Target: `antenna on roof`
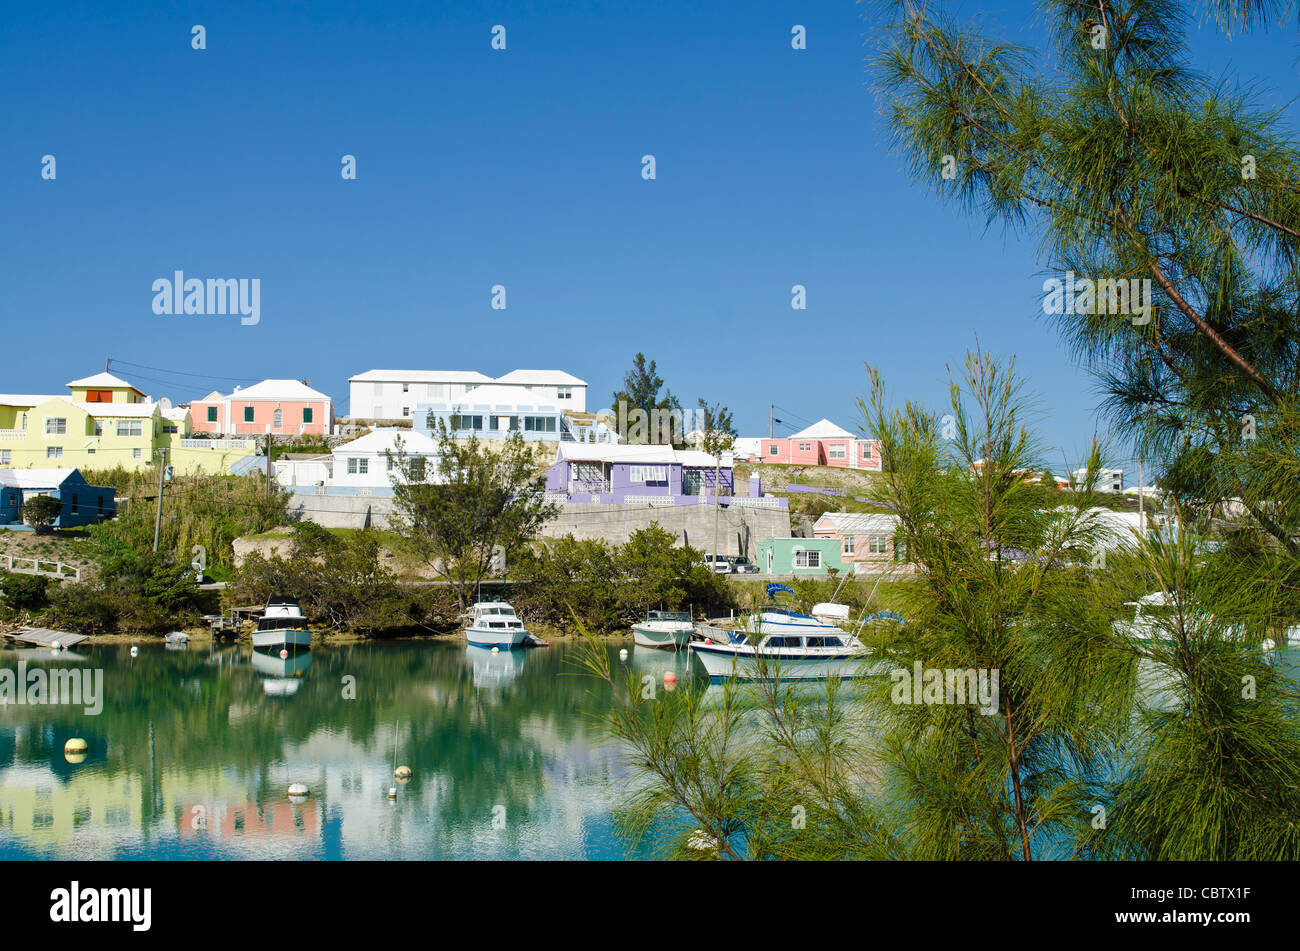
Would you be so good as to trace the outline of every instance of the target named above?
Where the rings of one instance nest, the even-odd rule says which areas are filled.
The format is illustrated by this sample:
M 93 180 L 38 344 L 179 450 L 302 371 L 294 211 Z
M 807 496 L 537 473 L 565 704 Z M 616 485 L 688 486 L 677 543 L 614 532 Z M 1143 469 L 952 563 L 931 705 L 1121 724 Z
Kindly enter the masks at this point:
M 110 371 L 111 358 L 106 356 L 105 363 L 105 371 L 106 373 Z

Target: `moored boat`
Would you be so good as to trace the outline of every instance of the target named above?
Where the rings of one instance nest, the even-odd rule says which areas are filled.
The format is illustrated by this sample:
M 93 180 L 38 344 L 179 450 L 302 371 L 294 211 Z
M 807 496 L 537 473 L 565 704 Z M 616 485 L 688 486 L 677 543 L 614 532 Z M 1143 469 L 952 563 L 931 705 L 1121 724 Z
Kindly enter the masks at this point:
M 270 598 L 252 636 L 254 649 L 277 651 L 281 649 L 305 649 L 310 647 L 311 633 L 298 601 L 290 597 L 277 595 Z
M 489 648 L 496 647 L 502 650 L 508 650 L 522 646 L 529 634 L 511 605 L 502 601 L 476 603 L 471 609 L 465 635 L 470 645 Z
M 645 620 L 632 624 L 633 639 L 636 646 L 642 647 L 675 650 L 680 650 L 688 644 L 695 627 L 689 612 L 669 611 L 649 611 Z

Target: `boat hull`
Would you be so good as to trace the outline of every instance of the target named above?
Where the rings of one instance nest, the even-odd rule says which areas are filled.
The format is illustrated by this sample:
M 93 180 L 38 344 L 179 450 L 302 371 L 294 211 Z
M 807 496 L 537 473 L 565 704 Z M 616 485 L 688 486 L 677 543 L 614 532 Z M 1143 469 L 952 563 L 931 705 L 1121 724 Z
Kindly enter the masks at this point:
M 868 654 L 860 650 L 771 650 L 758 653 L 747 646 L 691 643 L 690 650 L 701 662 L 713 683 L 731 679 L 748 681 L 757 680 L 840 680 L 871 676 L 878 673 L 878 663 L 873 663 Z
M 310 647 L 311 635 L 310 630 L 295 628 L 283 628 L 274 630 L 256 631 L 252 633 L 252 642 L 255 649 L 274 650 L 293 648 L 302 649 Z
M 635 645 L 640 647 L 669 650 L 681 650 L 689 644 L 694 627 L 691 623 L 670 623 L 642 622 L 632 625 L 633 640 Z
M 466 629 L 467 642 L 472 646 L 489 648 L 496 647 L 502 650 L 509 650 L 522 647 L 529 634 L 525 628 L 486 629 L 470 627 Z

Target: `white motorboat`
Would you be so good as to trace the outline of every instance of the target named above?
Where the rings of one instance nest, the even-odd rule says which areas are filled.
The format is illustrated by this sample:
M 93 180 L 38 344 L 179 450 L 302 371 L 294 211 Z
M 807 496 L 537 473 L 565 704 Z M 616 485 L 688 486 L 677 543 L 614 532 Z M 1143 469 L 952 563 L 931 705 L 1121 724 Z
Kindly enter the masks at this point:
M 700 659 L 713 682 L 734 678 L 742 680 L 771 679 L 804 680 L 846 679 L 872 675 L 886 670 L 882 661 L 873 658 L 858 638 L 838 625 L 849 622 L 850 610 L 848 605 L 826 602 L 815 605 L 810 614 L 803 614 L 776 600 L 778 593 L 794 594 L 788 587 L 770 582 L 766 590 L 772 603 L 746 618 L 743 629 L 705 628 L 710 637 L 690 644 L 689 649 Z M 860 625 L 875 617 L 900 618 L 887 612 L 863 619 Z
M 283 649 L 300 650 L 310 648 L 311 632 L 297 599 L 285 596 L 271 596 L 252 636 L 254 649 L 277 651 Z
M 502 601 L 476 603 L 471 609 L 465 635 L 470 645 L 489 648 L 496 647 L 502 650 L 508 650 L 522 646 L 529 634 L 511 605 Z
M 667 611 L 649 611 L 645 620 L 632 624 L 634 644 L 639 647 L 680 650 L 689 643 L 695 628 L 689 612 Z

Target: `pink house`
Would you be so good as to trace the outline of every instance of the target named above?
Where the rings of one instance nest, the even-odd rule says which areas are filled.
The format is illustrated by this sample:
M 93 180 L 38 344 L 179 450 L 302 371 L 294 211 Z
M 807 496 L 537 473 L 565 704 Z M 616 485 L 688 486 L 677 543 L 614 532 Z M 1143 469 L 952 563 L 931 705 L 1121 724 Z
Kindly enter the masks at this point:
M 888 568 L 892 562 L 902 561 L 904 552 L 896 545 L 895 537 L 899 526 L 899 518 L 891 514 L 829 512 L 822 515 L 813 525 L 813 538 L 839 539 L 841 561 L 852 566 L 854 573 L 866 572 L 873 569 Z
M 822 420 L 788 438 L 760 439 L 759 453 L 761 462 L 797 465 L 844 467 L 874 471 L 881 471 L 879 441 L 860 438 L 826 419 Z
M 190 404 L 193 431 L 231 435 L 257 435 L 269 433 L 279 435 L 327 435 L 332 431 L 334 416 L 332 399 L 297 380 L 265 380 L 247 388 L 236 387 L 228 396 L 215 392 Z

